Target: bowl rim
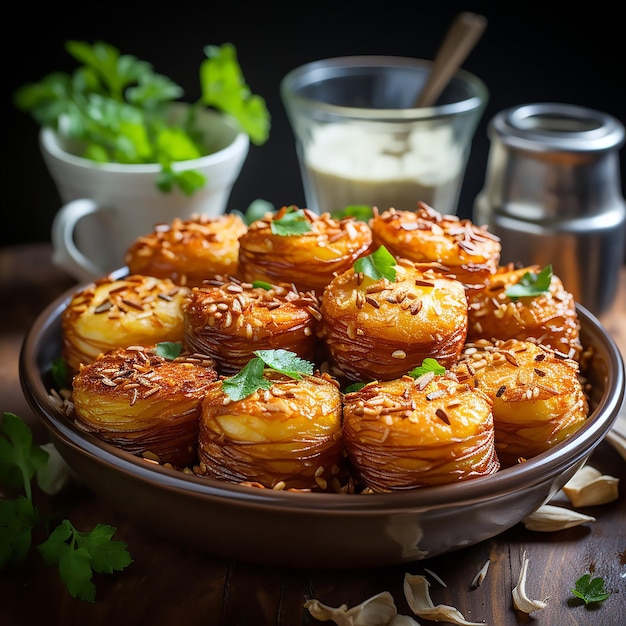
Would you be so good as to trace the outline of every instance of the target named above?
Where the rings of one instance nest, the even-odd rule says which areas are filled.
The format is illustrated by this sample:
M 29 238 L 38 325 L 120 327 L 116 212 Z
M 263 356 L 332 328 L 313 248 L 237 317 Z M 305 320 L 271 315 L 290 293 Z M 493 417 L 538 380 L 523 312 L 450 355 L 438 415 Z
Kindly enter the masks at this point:
M 42 368 L 50 363 L 41 363 L 41 355 L 34 350 L 52 326 L 59 323 L 61 313 L 73 295 L 90 283 L 83 283 L 70 288 L 50 303 L 36 318 L 25 335 L 19 354 L 19 378 L 24 395 L 34 413 L 50 434 L 83 455 L 90 455 L 101 466 L 112 466 L 137 480 L 147 481 L 157 488 L 181 490 L 187 495 L 209 500 L 228 498 L 232 505 L 248 505 L 275 510 L 288 509 L 312 515 L 371 513 L 407 512 L 425 508 L 431 510 L 490 500 L 517 490 L 530 488 L 559 474 L 566 456 L 570 461 L 568 467 L 587 458 L 602 440 L 617 418 L 624 399 L 625 375 L 624 361 L 617 345 L 598 319 L 583 306 L 576 304 L 583 334 L 591 334 L 605 346 L 609 370 L 614 372 L 615 390 L 606 387 L 584 425 L 569 438 L 522 464 L 500 470 L 493 475 L 432 487 L 380 494 L 304 493 L 257 488 L 186 474 L 178 470 L 165 468 L 120 449 L 78 428 L 51 401 L 41 375 Z

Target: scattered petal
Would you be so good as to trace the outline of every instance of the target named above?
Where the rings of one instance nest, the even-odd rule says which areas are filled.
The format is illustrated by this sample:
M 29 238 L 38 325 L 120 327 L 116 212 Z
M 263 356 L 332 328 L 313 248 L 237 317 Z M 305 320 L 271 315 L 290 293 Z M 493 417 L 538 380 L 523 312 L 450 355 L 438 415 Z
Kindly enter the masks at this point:
M 474 589 L 478 588 L 482 583 L 486 577 L 488 569 L 490 564 L 490 560 L 488 558 L 474 578 L 470 586 Z
M 314 599 L 306 601 L 304 606 L 313 617 L 321 621 L 333 621 L 339 626 L 388 626 L 397 615 L 397 611 L 394 600 L 390 593 L 385 591 L 380 593 L 349 609 L 345 604 L 335 608 L 325 605 Z
M 550 532 L 562 530 L 583 524 L 596 521 L 596 518 L 563 507 L 546 504 L 539 507 L 536 511 L 525 517 L 522 521 L 527 529 L 533 531 Z
M 66 486 L 71 483 L 72 477 L 69 467 L 58 451 L 52 443 L 47 443 L 39 446 L 48 453 L 48 460 L 45 466 L 37 471 L 37 483 L 43 492 L 49 495 L 54 495 L 60 492 Z
M 423 569 L 427 572 L 427 573 L 431 575 L 431 577 L 439 583 L 442 587 L 447 588 L 447 586 L 443 580 L 436 574 L 431 570 L 426 568 Z
M 469 622 L 464 617 L 456 608 L 448 605 L 434 605 L 430 597 L 429 590 L 429 583 L 424 576 L 417 575 L 413 575 L 406 573 L 404 581 L 404 591 L 407 602 L 413 613 L 428 620 L 448 622 L 460 626 L 485 626 L 483 622 Z
M 599 505 L 614 501 L 619 498 L 619 479 L 609 475 L 604 475 L 594 467 L 585 465 L 563 486 L 562 490 L 574 506 L 578 507 Z
M 543 609 L 547 606 L 546 602 L 538 600 L 533 600 L 528 597 L 525 590 L 527 573 L 529 562 L 529 560 L 525 552 L 522 555 L 522 563 L 517 585 L 512 592 L 513 602 L 516 609 L 525 613 L 529 614 L 537 610 Z

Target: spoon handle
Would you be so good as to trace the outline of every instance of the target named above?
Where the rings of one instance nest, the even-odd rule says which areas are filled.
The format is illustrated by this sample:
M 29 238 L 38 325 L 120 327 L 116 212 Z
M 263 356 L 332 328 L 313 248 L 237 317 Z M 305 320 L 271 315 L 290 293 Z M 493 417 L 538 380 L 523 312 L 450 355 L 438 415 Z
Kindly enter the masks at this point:
M 484 16 L 469 12 L 462 12 L 454 20 L 435 58 L 429 77 L 416 102 L 415 107 L 432 106 L 454 74 L 472 50 L 486 28 L 487 21 Z

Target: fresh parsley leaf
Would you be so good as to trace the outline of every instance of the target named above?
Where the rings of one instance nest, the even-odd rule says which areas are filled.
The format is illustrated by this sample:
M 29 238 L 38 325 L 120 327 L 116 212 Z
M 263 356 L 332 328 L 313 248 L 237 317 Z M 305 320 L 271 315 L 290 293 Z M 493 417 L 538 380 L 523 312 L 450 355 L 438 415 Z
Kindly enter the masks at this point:
M 353 217 L 360 221 L 366 222 L 373 217 L 373 210 L 371 206 L 367 205 L 349 205 L 340 211 L 332 212 L 331 215 L 334 219 L 340 220 L 346 217 Z
M 16 414 L 5 412 L 0 423 L 0 484 L 13 488 L 21 487 L 29 500 L 32 500 L 31 480 L 39 469 L 44 466 L 48 458 L 48 454 L 38 446 L 33 444 L 31 430 Z
M 314 366 L 311 362 L 301 359 L 297 354 L 286 350 L 278 349 L 276 350 L 261 350 L 253 352 L 256 356 L 249 361 L 239 373 L 222 381 L 223 391 L 233 400 L 240 400 L 250 395 L 259 389 L 269 389 L 273 383 L 264 377 L 265 368 L 267 367 L 297 380 L 302 378 L 302 374 L 309 375 L 313 373 Z
M 243 213 L 237 209 L 230 211 L 239 215 L 247 226 L 260 219 L 261 219 L 268 213 L 274 213 L 276 212 L 273 204 L 263 199 L 257 199 L 252 201 L 244 213 Z
M 124 542 L 110 540 L 117 529 L 98 523 L 90 533 L 79 532 L 68 520 L 64 520 L 53 531 L 45 542 L 37 547 L 47 564 L 58 566 L 61 577 L 66 584 L 70 594 L 74 597 L 91 602 L 95 601 L 95 586 L 91 580 L 93 572 L 102 573 L 111 573 L 125 569 L 132 561 Z
M 181 354 L 183 346 L 182 347 L 182 342 L 158 342 L 155 349 L 157 355 L 165 358 L 169 360 L 174 360 Z
M 256 356 L 262 359 L 266 366 L 278 372 L 286 375 L 297 380 L 302 378 L 301 374 L 312 375 L 315 366 L 312 363 L 301 358 L 292 352 L 284 349 L 276 349 L 274 350 L 260 350 L 253 352 Z
M 25 561 L 31 548 L 32 536 L 32 531 L 40 521 L 39 514 L 29 499 L 24 496 L 20 496 L 14 500 L 0 499 L 0 570 L 9 565 L 19 565 Z
M 282 236 L 299 235 L 311 231 L 311 227 L 302 209 L 298 209 L 292 206 L 288 208 L 281 217 L 272 221 L 271 226 L 271 233 Z
M 385 278 L 391 281 L 395 281 L 396 277 L 396 260 L 384 246 L 380 246 L 376 251 L 369 255 L 360 258 L 355 262 L 354 267 L 355 272 L 360 272 L 369 277 L 375 280 Z
M 345 388 L 344 393 L 346 394 L 358 391 L 363 388 L 366 384 L 367 383 L 361 382 L 357 382 L 351 384 Z
M 262 359 L 257 357 L 252 359 L 236 374 L 222 381 L 222 387 L 225 393 L 233 400 L 242 400 L 259 389 L 269 389 L 271 386 L 271 382 L 263 377 L 265 364 Z
M 548 265 L 538 273 L 526 272 L 518 282 L 507 289 L 505 293 L 509 298 L 530 297 L 534 297 L 539 296 L 549 291 L 553 272 L 551 265 Z
M 598 577 L 591 579 L 591 574 L 585 574 L 576 581 L 575 587 L 571 590 L 574 595 L 584 601 L 585 604 L 604 602 L 611 594 L 605 590 L 603 578 Z
M 428 357 L 423 360 L 421 365 L 408 372 L 408 375 L 414 378 L 417 378 L 429 372 L 432 372 L 437 375 L 444 375 L 446 371 L 445 367 L 442 366 L 433 358 Z
M 66 361 L 61 356 L 52 361 L 51 368 L 51 372 L 56 388 L 61 389 L 68 388 L 71 383 L 69 370 L 68 370 Z

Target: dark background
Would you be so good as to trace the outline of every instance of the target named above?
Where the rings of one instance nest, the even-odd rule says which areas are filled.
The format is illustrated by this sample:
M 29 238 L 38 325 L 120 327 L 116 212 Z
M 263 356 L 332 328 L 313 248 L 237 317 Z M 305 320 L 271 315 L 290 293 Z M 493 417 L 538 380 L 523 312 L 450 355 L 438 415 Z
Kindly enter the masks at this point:
M 262 197 L 276 206 L 291 204 L 305 205 L 292 135 L 279 95 L 279 81 L 287 71 L 305 62 L 327 57 L 358 54 L 384 54 L 432 58 L 454 16 L 464 9 L 485 15 L 488 20 L 487 30 L 463 67 L 483 79 L 491 95 L 484 117 L 477 130 L 461 196 L 459 215 L 471 218 L 472 203 L 483 184 L 489 146 L 487 123 L 501 109 L 528 102 L 563 102 L 596 108 L 626 122 L 626 29 L 614 3 L 607 0 L 584 3 L 575 8 L 572 3 L 484 1 L 397 2 L 392 0 L 377 3 L 322 1 L 313 3 L 189 2 L 176 0 L 162 3 L 99 2 L 32 4 L 26 1 L 12 5 L 11 18 L 4 17 L 3 58 L 4 83 L 2 188 L 5 194 L 0 225 L 0 245 L 48 241 L 51 222 L 61 202 L 39 154 L 37 124 L 12 106 L 12 94 L 20 84 L 35 82 L 51 71 L 73 71 L 76 65 L 62 46 L 67 39 L 102 40 L 147 62 L 182 86 L 187 101 L 199 97 L 198 74 L 204 44 L 234 43 L 249 86 L 265 98 L 273 119 L 270 141 L 261 147 L 252 146 L 241 176 L 231 196 L 230 207 L 245 210 L 252 200 Z M 626 158 L 621 150 L 622 181 Z

